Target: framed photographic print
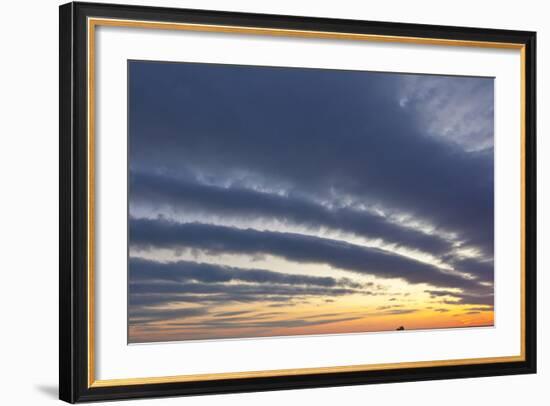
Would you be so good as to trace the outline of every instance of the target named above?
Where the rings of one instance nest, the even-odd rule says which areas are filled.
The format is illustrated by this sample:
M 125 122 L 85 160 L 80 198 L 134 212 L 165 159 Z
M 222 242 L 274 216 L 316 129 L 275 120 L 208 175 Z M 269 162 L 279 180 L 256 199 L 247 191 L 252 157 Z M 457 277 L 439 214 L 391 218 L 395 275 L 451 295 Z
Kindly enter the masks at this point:
M 60 11 L 60 398 L 69 402 L 299 388 L 529 373 L 536 372 L 535 33 L 530 32 L 69 2 Z

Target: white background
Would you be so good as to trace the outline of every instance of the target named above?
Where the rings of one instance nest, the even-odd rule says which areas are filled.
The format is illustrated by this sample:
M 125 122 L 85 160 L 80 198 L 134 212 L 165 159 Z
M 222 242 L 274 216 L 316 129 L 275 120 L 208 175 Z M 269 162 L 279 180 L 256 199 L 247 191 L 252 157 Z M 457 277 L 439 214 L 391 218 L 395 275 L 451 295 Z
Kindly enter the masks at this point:
M 2 196 L 0 203 L 0 235 L 2 248 L 0 258 L 0 306 L 2 318 L 0 345 L 1 402 L 10 405 L 25 404 L 38 405 L 57 402 L 57 325 L 58 153 L 58 61 L 58 1 L 9 2 L 2 8 L 0 79 L 0 177 Z M 327 405 L 346 401 L 351 403 L 444 405 L 485 404 L 518 404 L 530 400 L 534 404 L 544 404 L 550 395 L 548 388 L 550 360 L 543 341 L 548 339 L 548 327 L 542 323 L 550 302 L 541 293 L 548 287 L 544 272 L 548 265 L 548 256 L 542 253 L 550 223 L 543 209 L 549 198 L 548 183 L 544 176 L 550 169 L 546 155 L 550 153 L 550 143 L 544 138 L 549 122 L 541 113 L 547 111 L 546 96 L 550 91 L 544 72 L 549 70 L 549 57 L 546 53 L 550 27 L 543 1 L 524 1 L 507 4 L 503 1 L 465 1 L 457 2 L 419 1 L 358 2 L 351 0 L 322 3 L 318 1 L 262 1 L 224 0 L 132 2 L 128 3 L 300 15 L 535 30 L 539 33 L 538 40 L 539 182 L 539 375 L 352 387 L 186 398 L 186 405 L 237 405 L 313 403 Z M 181 398 L 124 403 L 129 404 L 181 404 Z
M 491 49 L 425 46 L 414 44 L 377 43 L 360 41 L 334 41 L 263 36 L 194 33 L 186 31 L 149 30 L 99 26 L 96 30 L 96 179 L 96 312 L 96 379 L 107 379 L 283 369 L 509 356 L 520 355 L 520 238 L 520 51 Z M 127 272 L 127 164 L 125 159 L 127 154 L 127 63 L 129 59 L 139 59 L 277 66 L 294 66 L 339 69 L 449 74 L 495 77 L 495 311 L 495 327 L 479 329 L 453 329 L 357 334 L 338 334 L 313 337 L 281 337 L 269 339 L 225 340 L 163 343 L 128 346 L 125 327 L 127 320 Z

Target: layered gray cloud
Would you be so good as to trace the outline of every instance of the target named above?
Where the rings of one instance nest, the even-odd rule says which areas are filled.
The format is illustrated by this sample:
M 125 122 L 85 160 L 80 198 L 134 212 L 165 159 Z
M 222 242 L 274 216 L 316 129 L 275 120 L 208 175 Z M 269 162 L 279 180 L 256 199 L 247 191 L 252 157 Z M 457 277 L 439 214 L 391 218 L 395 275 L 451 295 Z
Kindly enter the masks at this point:
M 359 289 L 362 285 L 349 279 L 343 278 L 338 279 L 331 277 L 325 277 L 291 274 L 258 269 L 245 269 L 186 261 L 164 263 L 136 258 L 130 258 L 130 277 L 133 284 L 144 281 L 167 282 L 201 282 L 224 283 L 235 281 L 292 285 L 304 285 L 324 287 L 342 287 Z
M 277 256 L 299 263 L 316 263 L 327 264 L 335 268 L 388 278 L 400 278 L 412 283 L 427 283 L 438 286 L 469 288 L 479 288 L 479 281 L 445 271 L 435 266 L 402 256 L 389 253 L 383 250 L 351 244 L 346 242 L 292 233 L 261 231 L 195 223 L 187 223 L 183 224 L 165 220 L 131 219 L 130 224 L 131 243 L 134 250 L 147 250 L 162 248 L 169 248 L 174 250 L 191 249 L 204 251 L 212 255 L 228 253 L 254 255 L 260 254 Z
M 254 286 L 242 284 L 234 285 L 219 284 L 213 283 L 132 283 L 131 290 L 133 294 L 147 293 L 164 294 L 162 295 L 180 294 L 211 295 L 211 294 L 234 295 L 238 297 L 250 295 L 254 297 L 263 296 L 285 296 L 289 298 L 293 297 L 308 296 L 321 296 L 332 295 L 336 296 L 346 294 L 356 293 L 356 290 L 341 288 L 306 287 L 296 286 L 281 286 L 268 284 L 261 286 Z
M 327 207 L 301 196 L 283 195 L 261 192 L 241 187 L 226 187 L 202 184 L 196 180 L 137 172 L 130 175 L 131 200 L 134 207 L 146 208 L 154 212 L 173 212 L 182 214 L 193 213 L 225 218 L 235 218 L 242 221 L 260 220 L 265 221 L 276 221 L 285 224 L 300 225 L 317 231 L 326 228 L 351 233 L 365 238 L 380 239 L 392 244 L 435 254 L 444 254 L 452 248 L 452 242 L 447 239 L 397 224 L 381 215 L 347 207 Z
M 356 294 L 363 295 L 381 294 L 369 283 L 359 283 L 346 278 L 323 277 L 292 274 L 256 269 L 248 269 L 200 263 L 189 261 L 181 261 L 164 263 L 156 261 L 131 257 L 129 267 L 130 292 L 129 302 L 132 310 L 130 317 L 131 323 L 141 323 L 147 320 L 147 313 L 151 312 L 152 320 L 156 320 L 199 315 L 200 309 L 181 308 L 181 316 L 173 305 L 200 305 L 206 308 L 216 308 L 219 304 L 261 302 L 285 302 L 284 305 L 290 305 L 297 300 L 305 300 L 312 297 L 325 298 Z M 246 313 L 246 310 L 220 313 L 227 317 Z

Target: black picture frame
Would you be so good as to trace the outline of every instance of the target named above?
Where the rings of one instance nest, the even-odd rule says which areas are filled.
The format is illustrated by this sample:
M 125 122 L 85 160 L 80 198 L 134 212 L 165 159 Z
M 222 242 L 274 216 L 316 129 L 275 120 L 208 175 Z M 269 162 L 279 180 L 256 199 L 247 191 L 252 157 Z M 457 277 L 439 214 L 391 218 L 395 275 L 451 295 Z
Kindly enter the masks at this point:
M 244 392 L 442 379 L 536 373 L 536 84 L 536 32 L 395 23 L 256 14 L 74 2 L 60 6 L 60 89 L 59 119 L 60 123 L 60 197 L 59 214 L 60 218 L 59 331 L 59 399 L 72 403 L 76 402 L 153 397 Z M 87 137 L 88 114 L 87 101 L 87 21 L 89 17 L 253 27 L 420 38 L 517 44 L 523 46 L 525 55 L 524 105 L 524 228 L 525 232 L 523 265 L 525 270 L 524 291 L 524 359 L 520 361 L 346 372 L 316 373 L 297 375 L 212 380 L 192 382 L 172 382 L 93 387 L 89 383 L 88 321 L 88 238 Z

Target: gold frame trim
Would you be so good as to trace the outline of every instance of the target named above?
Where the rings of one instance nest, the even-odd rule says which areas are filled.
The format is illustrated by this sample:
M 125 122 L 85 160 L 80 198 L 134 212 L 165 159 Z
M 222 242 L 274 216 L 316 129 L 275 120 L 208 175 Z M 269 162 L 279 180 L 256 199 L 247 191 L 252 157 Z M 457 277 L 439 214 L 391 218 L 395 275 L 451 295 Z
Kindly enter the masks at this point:
M 88 60 L 87 65 L 88 97 L 88 261 L 87 285 L 88 283 L 88 388 L 110 387 L 132 385 L 208 381 L 223 379 L 239 379 L 261 377 L 270 377 L 386 370 L 397 368 L 416 368 L 514 362 L 525 361 L 525 182 L 525 135 L 526 130 L 525 115 L 526 106 L 525 87 L 525 44 L 442 39 L 333 32 L 219 25 L 176 23 L 100 18 L 88 18 L 87 25 Z M 521 227 L 520 311 L 521 339 L 520 355 L 512 356 L 409 362 L 309 368 L 184 375 L 154 377 L 95 380 L 95 344 L 94 331 L 95 321 L 94 310 L 95 304 L 94 251 L 95 231 L 94 233 L 95 152 L 95 30 L 97 26 L 123 27 L 227 33 L 326 39 L 334 39 L 444 46 L 453 46 L 487 48 L 520 50 L 520 72 L 521 99 L 520 103 L 521 171 Z

